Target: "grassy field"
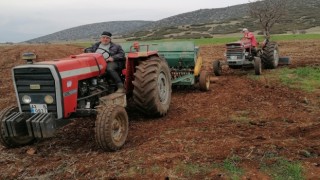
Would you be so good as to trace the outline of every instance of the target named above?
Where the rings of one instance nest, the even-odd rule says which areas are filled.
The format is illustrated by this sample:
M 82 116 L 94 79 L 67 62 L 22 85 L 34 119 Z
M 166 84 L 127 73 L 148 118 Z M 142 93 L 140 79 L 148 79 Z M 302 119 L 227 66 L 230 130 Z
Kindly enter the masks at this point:
M 320 89 L 320 71 L 319 67 L 315 66 L 306 66 L 308 67 L 288 68 L 278 68 L 274 70 L 273 69 L 271 73 L 266 74 L 263 76 L 248 75 L 249 77 L 250 78 L 258 80 L 259 79 L 263 79 L 268 78 L 266 79 L 278 81 L 287 86 L 293 89 L 300 89 L 306 92 L 311 93 L 312 93 Z
M 241 34 L 238 35 L 240 36 L 229 36 L 212 38 L 192 39 L 178 39 L 180 40 L 174 39 L 167 39 L 151 41 L 146 41 L 149 43 L 159 42 L 178 41 L 194 41 L 197 46 L 201 45 L 218 44 L 225 44 L 231 42 L 237 41 L 241 38 Z M 320 39 L 320 34 L 292 34 L 290 35 L 273 35 L 271 38 L 272 41 L 290 41 L 301 40 L 316 39 Z M 78 45 L 82 47 L 87 47 L 91 46 L 93 42 L 83 42 L 79 43 L 73 43 L 77 45 Z M 257 41 L 262 42 L 264 38 L 263 36 L 257 36 Z M 114 42 L 119 43 L 123 42 L 123 41 L 115 39 Z
M 279 72 L 279 77 L 282 83 L 292 88 L 296 88 L 301 89 L 308 92 L 313 92 L 320 88 L 320 69 L 317 67 L 300 67 L 302 68 L 293 69 L 285 68 L 280 71 Z
M 293 34 L 289 35 L 275 35 L 271 36 L 271 40 L 274 41 L 290 41 L 299 40 L 316 39 L 320 39 L 320 34 L 298 34 L 294 35 Z M 240 36 L 238 37 L 222 37 L 214 38 L 196 39 L 192 40 L 194 41 L 196 45 L 217 44 L 224 44 L 230 42 L 236 41 L 240 39 L 242 37 Z M 257 40 L 260 42 L 262 42 L 264 38 L 263 36 L 257 36 Z

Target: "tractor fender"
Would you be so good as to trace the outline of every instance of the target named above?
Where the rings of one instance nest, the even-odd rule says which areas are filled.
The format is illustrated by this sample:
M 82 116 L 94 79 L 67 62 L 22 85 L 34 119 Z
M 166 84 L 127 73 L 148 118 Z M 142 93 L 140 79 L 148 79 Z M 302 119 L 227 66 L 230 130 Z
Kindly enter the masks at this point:
M 198 76 L 200 73 L 200 72 L 202 65 L 203 61 L 201 56 L 198 56 L 197 60 L 196 58 L 196 63 L 194 69 L 194 76 Z

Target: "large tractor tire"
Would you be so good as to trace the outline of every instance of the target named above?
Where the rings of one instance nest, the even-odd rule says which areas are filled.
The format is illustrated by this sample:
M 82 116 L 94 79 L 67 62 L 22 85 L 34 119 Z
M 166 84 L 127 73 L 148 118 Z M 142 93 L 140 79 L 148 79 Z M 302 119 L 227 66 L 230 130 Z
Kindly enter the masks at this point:
M 166 61 L 161 59 L 158 57 L 152 57 L 147 60 L 140 63 L 136 68 L 136 72 L 134 73 L 135 79 L 133 82 L 134 87 L 133 94 L 133 98 L 136 105 L 139 110 L 143 113 L 148 116 L 152 116 L 159 117 L 166 115 L 170 105 L 171 99 L 171 92 L 172 92 L 170 71 Z
M 199 82 L 200 90 L 203 91 L 208 91 L 210 88 L 210 75 L 207 71 L 203 70 L 200 73 Z
M 254 65 L 255 75 L 261 75 L 262 73 L 262 66 L 261 59 L 259 57 L 255 57 L 254 60 Z
M 221 64 L 219 60 L 214 60 L 213 63 L 213 71 L 216 76 L 221 76 L 222 72 L 222 68 Z
M 99 106 L 97 118 L 95 124 L 95 138 L 97 143 L 103 150 L 108 151 L 115 151 L 121 148 L 124 144 L 126 140 L 128 133 L 129 125 L 128 116 L 126 111 L 124 107 L 116 105 L 109 105 L 100 107 Z
M 279 60 L 279 51 L 278 44 L 274 42 L 269 42 L 271 43 L 267 43 L 265 47 L 263 48 L 263 52 L 261 56 L 262 61 L 264 69 L 274 69 L 278 66 Z
M 31 136 L 26 135 L 28 136 L 10 137 L 6 137 L 5 134 L 5 129 L 4 125 L 2 121 L 12 113 L 14 112 L 18 112 L 19 111 L 17 107 L 13 106 L 3 109 L 0 113 L 0 131 L 1 129 L 0 136 L 0 143 L 4 146 L 8 148 L 12 148 L 21 146 L 31 144 L 35 141 L 35 138 Z

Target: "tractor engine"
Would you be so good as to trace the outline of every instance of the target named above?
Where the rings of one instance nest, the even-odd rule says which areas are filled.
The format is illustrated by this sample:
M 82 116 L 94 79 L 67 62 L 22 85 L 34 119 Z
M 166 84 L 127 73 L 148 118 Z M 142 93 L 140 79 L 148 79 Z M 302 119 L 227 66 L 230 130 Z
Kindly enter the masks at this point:
M 98 105 L 99 105 L 99 97 L 105 96 L 105 95 L 109 94 L 114 91 L 115 87 L 111 86 L 108 80 L 106 80 L 105 76 L 101 76 L 103 77 L 96 77 L 89 79 L 79 81 L 78 86 L 78 96 L 77 109 L 91 109 Z

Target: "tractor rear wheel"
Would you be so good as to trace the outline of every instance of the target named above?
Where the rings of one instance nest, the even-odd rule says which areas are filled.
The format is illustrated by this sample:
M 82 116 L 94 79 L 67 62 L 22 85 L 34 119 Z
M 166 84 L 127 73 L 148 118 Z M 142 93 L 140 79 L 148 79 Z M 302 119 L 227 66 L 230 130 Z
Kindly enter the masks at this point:
M 14 112 L 18 112 L 19 111 L 17 107 L 13 106 L 3 109 L 0 113 L 0 131 L 1 129 L 0 136 L 0 143 L 6 147 L 9 148 L 17 147 L 25 145 L 32 144 L 35 140 L 35 138 L 31 136 L 26 135 L 28 136 L 10 137 L 12 136 L 6 137 L 5 135 L 5 131 L 3 121 L 4 119 Z
M 108 106 L 103 106 L 98 109 L 98 113 L 97 118 L 95 124 L 95 138 L 97 143 L 103 150 L 110 151 L 115 151 L 121 148 L 124 144 L 126 140 L 128 133 L 129 126 L 127 125 L 129 124 L 128 117 L 127 113 L 124 107 L 116 105 L 106 105 Z
M 221 64 L 219 60 L 214 60 L 213 63 L 213 71 L 216 76 L 220 76 L 222 73 L 222 69 Z
M 263 48 L 263 52 L 261 56 L 262 61 L 264 68 L 269 69 L 274 69 L 278 66 L 279 60 L 279 51 L 278 44 L 274 42 L 269 42 L 271 43 L 267 43 L 265 47 Z
M 170 71 L 166 61 L 161 59 L 158 57 L 152 57 L 147 60 L 140 63 L 136 68 L 136 72 L 134 73 L 135 79 L 132 83 L 134 84 L 133 97 L 134 101 L 138 109 L 143 113 L 148 116 L 153 116 L 160 117 L 166 115 L 170 105 L 171 99 L 171 92 L 172 92 Z
M 254 65 L 255 75 L 261 75 L 262 71 L 262 67 L 261 60 L 259 57 L 255 57 L 254 60 Z
M 199 82 L 200 90 L 203 91 L 208 91 L 210 87 L 210 75 L 207 71 L 203 70 L 200 73 Z

